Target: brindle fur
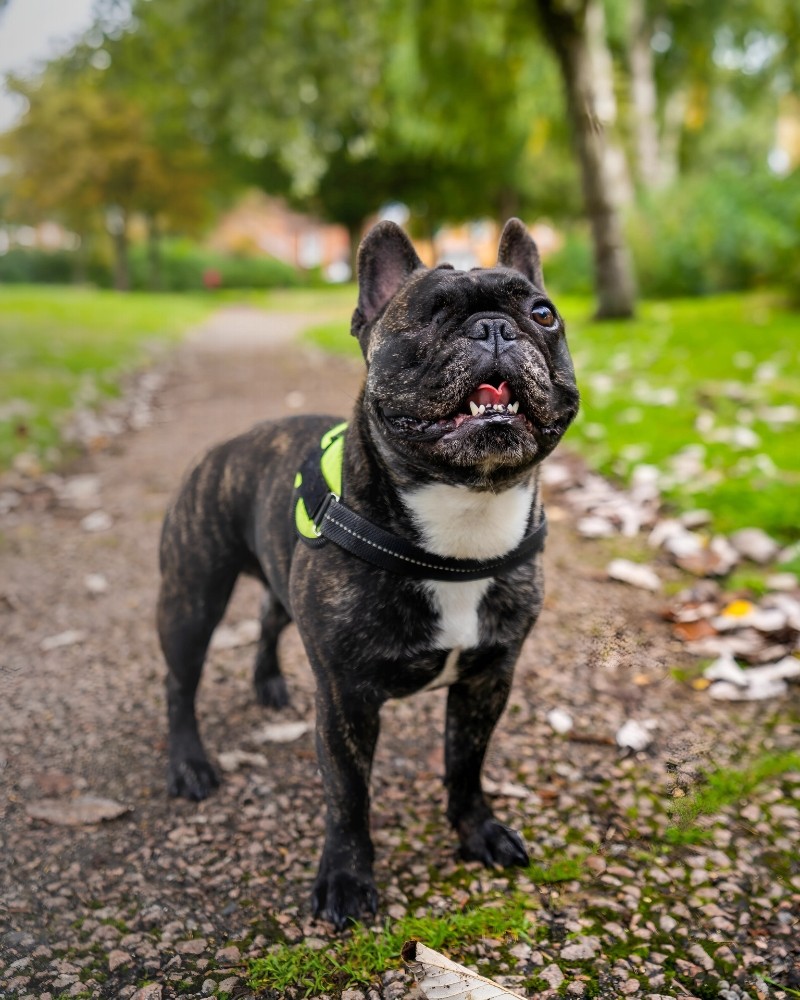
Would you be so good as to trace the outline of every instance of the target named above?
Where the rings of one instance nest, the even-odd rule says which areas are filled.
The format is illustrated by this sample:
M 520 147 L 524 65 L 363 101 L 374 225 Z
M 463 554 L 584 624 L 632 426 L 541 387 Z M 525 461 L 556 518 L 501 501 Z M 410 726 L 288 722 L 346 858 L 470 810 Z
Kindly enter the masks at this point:
M 327 804 L 325 845 L 312 895 L 312 910 L 339 926 L 377 908 L 369 828 L 369 779 L 382 702 L 419 691 L 440 675 L 449 651 L 436 648 L 437 617 L 425 585 L 372 567 L 331 544 L 313 550 L 297 541 L 293 521 L 293 479 L 301 459 L 338 418 L 305 416 L 265 423 L 215 448 L 191 470 L 165 520 L 161 549 L 162 585 L 158 610 L 159 635 L 168 667 L 169 793 L 200 800 L 218 784 L 198 734 L 194 702 L 207 647 L 240 572 L 256 575 L 267 589 L 254 677 L 260 702 L 280 708 L 289 699 L 276 655 L 279 632 L 294 619 L 316 678 L 317 749 Z M 352 326 L 367 359 L 367 376 L 346 436 L 343 472 L 346 503 L 372 521 L 421 545 L 424 540 L 402 501 L 404 491 L 432 481 L 494 491 L 525 482 L 535 486 L 528 530 L 541 519 L 537 468 L 577 411 L 578 397 L 562 327 L 555 337 L 539 329 L 526 313 L 531 301 L 544 298 L 538 255 L 522 224 L 512 220 L 504 231 L 498 268 L 465 272 L 423 268 L 402 230 L 383 223 L 366 238 L 360 254 L 360 294 Z M 505 706 L 518 653 L 542 606 L 542 575 L 539 557 L 517 568 L 497 573 L 479 607 L 480 643 L 460 654 L 458 679 L 448 691 L 445 743 L 448 818 L 458 834 L 463 856 L 499 866 L 526 865 L 529 857 L 519 836 L 496 820 L 482 792 L 480 773 L 489 738 Z M 503 425 L 464 435 L 462 441 L 438 444 L 396 430 L 386 415 L 399 412 L 423 423 L 455 411 L 481 381 L 508 379 L 530 420 L 523 431 Z M 508 316 L 516 334 L 489 352 L 475 335 L 475 316 Z

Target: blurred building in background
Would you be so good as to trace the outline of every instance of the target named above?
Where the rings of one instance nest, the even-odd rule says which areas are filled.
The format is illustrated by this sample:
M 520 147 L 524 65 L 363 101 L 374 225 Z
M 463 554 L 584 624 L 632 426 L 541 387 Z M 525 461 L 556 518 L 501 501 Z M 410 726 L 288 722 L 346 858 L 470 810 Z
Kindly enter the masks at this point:
M 349 276 L 349 243 L 347 230 L 344 226 L 327 223 L 311 215 L 295 212 L 279 199 L 268 196 L 262 192 L 254 190 L 245 194 L 236 205 L 221 217 L 211 234 L 208 242 L 211 247 L 224 252 L 249 255 L 264 254 L 303 270 L 320 269 L 330 280 L 342 280 Z

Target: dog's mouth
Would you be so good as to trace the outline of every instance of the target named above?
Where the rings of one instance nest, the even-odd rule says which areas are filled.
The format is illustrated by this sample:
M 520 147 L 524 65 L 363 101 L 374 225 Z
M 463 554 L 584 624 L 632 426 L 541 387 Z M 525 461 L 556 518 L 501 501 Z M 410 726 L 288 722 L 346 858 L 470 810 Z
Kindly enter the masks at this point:
M 516 417 L 520 406 L 519 401 L 512 401 L 512 392 L 507 382 L 503 381 L 498 388 L 486 383 L 481 384 L 466 400 L 467 411 L 461 412 L 455 415 L 454 419 L 457 427 L 466 420 L 491 417 L 497 414 L 510 414 Z
M 396 432 L 420 440 L 435 440 L 458 431 L 458 436 L 486 427 L 506 425 L 548 436 L 559 436 L 565 428 L 565 421 L 544 422 L 521 406 L 519 399 L 515 399 L 513 388 L 504 380 L 498 387 L 484 382 L 460 402 L 458 409 L 442 417 L 427 419 L 385 409 L 381 413 L 389 427 Z

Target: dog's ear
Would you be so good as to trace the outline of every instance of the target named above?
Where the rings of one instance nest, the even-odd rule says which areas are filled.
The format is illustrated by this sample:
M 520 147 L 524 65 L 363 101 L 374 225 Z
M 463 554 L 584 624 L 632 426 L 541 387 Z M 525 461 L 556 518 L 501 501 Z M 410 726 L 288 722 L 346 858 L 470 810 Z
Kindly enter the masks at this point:
M 501 235 L 498 252 L 498 265 L 504 266 L 519 271 L 538 288 L 544 290 L 544 284 L 541 263 L 538 249 L 523 222 L 516 218 L 512 218 L 506 223 Z
M 358 253 L 358 271 L 359 293 L 358 307 L 353 316 L 352 334 L 358 336 L 363 326 L 373 321 L 382 311 L 403 284 L 414 271 L 425 267 L 407 236 L 399 226 L 389 221 L 382 221 L 372 228 L 360 245 Z

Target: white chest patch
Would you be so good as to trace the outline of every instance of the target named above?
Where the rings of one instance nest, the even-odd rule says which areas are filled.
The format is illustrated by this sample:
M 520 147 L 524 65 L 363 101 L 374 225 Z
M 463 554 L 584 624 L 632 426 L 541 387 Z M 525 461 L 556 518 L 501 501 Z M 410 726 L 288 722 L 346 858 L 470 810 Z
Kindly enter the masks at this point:
M 439 556 L 479 559 L 499 557 L 514 549 L 524 537 L 533 499 L 533 484 L 512 488 L 501 493 L 477 492 L 464 487 L 430 484 L 403 496 L 403 500 L 423 535 L 426 548 Z M 478 612 L 479 605 L 491 583 L 491 579 L 459 582 L 426 581 L 425 585 L 440 620 L 436 641 L 438 649 L 473 648 L 480 640 Z

